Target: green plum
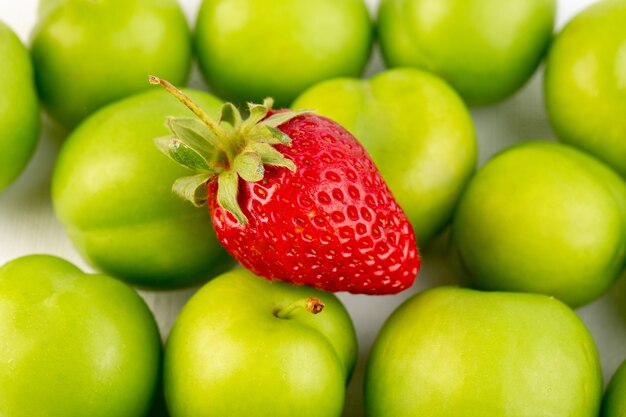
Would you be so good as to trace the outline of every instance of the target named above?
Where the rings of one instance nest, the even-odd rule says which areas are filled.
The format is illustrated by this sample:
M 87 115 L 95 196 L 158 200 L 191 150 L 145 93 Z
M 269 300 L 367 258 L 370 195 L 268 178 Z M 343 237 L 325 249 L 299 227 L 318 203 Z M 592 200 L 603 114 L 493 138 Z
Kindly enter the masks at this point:
M 97 268 L 136 285 L 154 288 L 173 288 L 195 285 L 230 267 L 234 263 L 218 242 L 213 231 L 208 210 L 196 208 L 172 193 L 171 186 L 176 179 L 189 174 L 185 169 L 162 155 L 155 145 L 154 139 L 170 133 L 164 123 L 167 116 L 192 116 L 191 112 L 162 89 L 136 95 L 105 107 L 84 121 L 69 137 L 62 148 L 55 166 L 52 182 L 52 198 L 55 211 L 76 247 L 87 260 Z M 222 103 L 211 95 L 195 91 L 187 91 L 191 98 L 213 115 L 217 113 Z
M 459 195 L 475 169 L 477 148 L 473 124 L 465 105 L 454 91 L 438 77 L 419 70 L 406 68 L 386 71 L 368 80 L 341 78 L 323 82 L 305 91 L 291 106 L 295 109 L 310 108 L 338 122 L 349 130 L 367 149 L 394 195 L 412 223 L 418 244 L 424 245 L 447 225 Z
M 592 5 L 573 19 L 556 38 L 550 50 L 546 65 L 545 80 L 545 100 L 550 121 L 557 136 L 565 143 L 571 144 L 600 158 L 619 172 L 622 176 L 626 177 L 626 3 L 622 0 L 605 0 Z
M 261 278 L 244 269 L 238 269 L 215 278 L 196 293 L 183 309 L 175 323 L 166 346 L 164 368 L 164 383 L 167 406 L 172 417 L 242 417 L 246 416 L 265 417 L 339 417 L 342 411 L 346 384 L 354 367 L 357 351 L 355 330 L 346 310 L 334 295 L 304 286 L 300 287 Z M 323 310 L 315 316 L 305 308 L 306 302 L 313 300 L 317 306 L 320 299 L 325 305 Z
M 150 74 L 155 74 L 181 85 L 187 80 L 191 64 L 191 36 L 185 16 L 176 0 L 42 0 L 38 22 L 32 34 L 31 52 L 35 66 L 37 85 L 42 102 L 53 117 L 69 128 L 75 127 L 80 121 L 100 107 L 149 88 L 146 78 Z
M 502 152 L 487 163 L 470 182 L 459 203 L 452 226 L 453 252 L 466 273 L 466 278 L 470 285 L 479 289 L 534 292 L 554 295 L 575 308 L 598 298 L 618 277 L 624 266 L 626 247 L 626 185 L 618 175 L 603 163 L 568 146 L 550 142 L 529 142 Z
M 608 386 L 603 399 L 601 417 L 623 417 L 626 413 L 626 362 L 625 360 L 615 373 Z
M 261 102 L 265 97 L 272 96 L 280 106 L 286 106 L 304 89 L 322 80 L 342 76 L 360 76 L 368 60 L 371 49 L 373 31 L 368 11 L 363 0 L 275 0 L 271 1 L 245 0 L 204 0 L 197 19 L 195 42 L 200 67 L 208 83 L 220 97 L 239 103 L 247 101 Z
M 538 66 L 551 39 L 556 11 L 556 0 L 381 0 L 378 17 L 378 31 L 383 55 L 389 67 L 408 66 L 425 69 L 440 75 L 452 85 L 470 105 L 485 105 L 500 101 L 511 95 L 526 83 Z
M 129 287 L 119 281 L 104 275 L 87 275 L 67 261 L 52 256 L 32 255 L 13 260 L 0 268 L 0 416 L 23 417 L 145 417 L 150 409 L 158 383 L 161 357 L 161 344 L 156 322 L 143 300 Z
M 2 77 L 0 77 L 0 138 L 0 192 L 16 179 L 28 163 L 35 149 L 40 126 L 38 101 L 33 76 L 33 69 L 28 52 L 17 36 L 5 24 L 0 21 L 0 60 L 2 67 Z
M 535 294 L 484 292 L 448 287 L 440 287 L 420 293 L 405 302 L 386 321 L 375 342 L 368 360 L 365 378 L 366 417 L 408 417 L 419 416 L 440 417 L 461 416 L 465 417 L 508 416 L 597 417 L 602 393 L 602 374 L 597 350 L 591 335 L 580 319 L 563 303 L 551 297 Z

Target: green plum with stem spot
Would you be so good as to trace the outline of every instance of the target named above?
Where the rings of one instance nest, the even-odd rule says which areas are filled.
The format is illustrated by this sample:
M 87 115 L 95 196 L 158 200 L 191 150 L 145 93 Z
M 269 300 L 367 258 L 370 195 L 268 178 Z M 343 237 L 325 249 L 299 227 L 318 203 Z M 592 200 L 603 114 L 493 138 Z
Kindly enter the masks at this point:
M 351 319 L 341 302 L 332 294 L 304 286 L 294 286 L 278 281 L 269 281 L 243 269 L 237 269 L 215 278 L 198 291 L 184 307 L 175 323 L 166 345 L 164 368 L 165 397 L 171 417 L 294 417 L 339 417 L 342 413 L 346 386 L 355 364 L 357 349 L 355 332 Z

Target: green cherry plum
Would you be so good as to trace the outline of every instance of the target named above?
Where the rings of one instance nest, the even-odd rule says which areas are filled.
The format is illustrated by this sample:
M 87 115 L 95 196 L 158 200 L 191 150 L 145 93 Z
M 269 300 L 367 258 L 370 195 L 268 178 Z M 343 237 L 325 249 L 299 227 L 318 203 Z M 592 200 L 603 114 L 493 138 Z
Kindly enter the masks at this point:
M 465 273 L 467 281 L 472 287 L 488 290 L 535 292 L 555 296 L 575 308 L 598 298 L 616 279 L 624 267 L 626 247 L 626 185 L 618 174 L 598 160 L 568 146 L 551 142 L 527 142 L 499 154 L 485 164 L 471 180 L 459 202 L 452 227 L 453 253 Z
M 14 260 L 0 267 L 0 385 L 0 416 L 17 417 L 145 417 L 152 405 L 158 383 L 161 357 L 161 343 L 156 323 L 149 309 L 136 292 L 122 282 L 104 275 L 88 275 L 63 259 L 44 255 L 31 255 Z
M 201 6 L 197 20 L 195 43 L 200 67 L 209 85 L 222 98 L 239 103 L 248 101 L 260 102 L 267 97 L 273 97 L 279 106 L 287 106 L 304 89 L 322 80 L 342 76 L 359 76 L 369 59 L 373 31 L 368 11 L 363 0 L 277 0 L 269 1 L 247 0 L 204 0 Z
M 294 417 L 339 417 L 342 413 L 346 384 L 354 367 L 357 351 L 355 331 L 347 312 L 341 303 L 333 294 L 303 286 L 294 286 L 278 281 L 269 281 L 259 277 L 244 269 L 238 269 L 217 277 L 203 287 L 184 307 L 175 323 L 166 345 L 164 368 L 164 383 L 166 400 L 171 417 Z
M 381 0 L 378 17 L 378 31 L 383 55 L 389 67 L 410 66 L 431 71 L 443 77 L 459 92 L 469 105 L 485 105 L 503 100 L 519 89 L 532 75 L 538 66 L 551 39 L 556 11 L 556 0 Z
M 156 74 L 181 85 L 186 81 L 191 65 L 191 36 L 185 16 L 176 0 L 41 0 L 39 18 L 32 34 L 31 52 L 35 66 L 37 86 L 43 104 L 53 117 L 69 128 L 73 128 L 88 115 L 104 105 L 150 88 L 145 78 L 150 74 Z
M 196 208 L 172 193 L 171 186 L 176 179 L 188 174 L 187 170 L 162 155 L 155 145 L 154 139 L 170 134 L 164 122 L 167 116 L 193 116 L 184 105 L 172 99 L 167 92 L 159 90 L 142 93 L 107 106 L 85 120 L 69 137 L 62 148 L 55 166 L 52 182 L 52 198 L 55 211 L 79 252 L 96 268 L 136 285 L 153 288 L 177 288 L 197 284 L 229 268 L 234 263 L 217 241 L 207 210 Z M 188 91 L 189 95 L 211 114 L 217 114 L 222 103 L 212 96 L 202 92 Z
M 27 50 L 10 28 L 0 21 L 0 62 L 2 66 L 2 74 L 0 81 L 0 192 L 16 179 L 26 166 L 35 149 L 39 131 L 39 109 L 37 95 L 34 83 L 32 64 Z
M 597 417 L 602 393 L 602 374 L 597 350 L 591 335 L 581 320 L 566 305 L 554 298 L 537 294 L 486 292 L 448 287 L 440 287 L 420 293 L 405 302 L 386 321 L 375 342 L 368 360 L 365 378 L 366 417 L 411 417 L 418 416 L 441 417 L 461 416 L 465 417 L 510 416 Z
M 601 417 L 621 417 L 626 415 L 626 360 L 617 370 L 613 376 L 607 388 L 603 399 Z
M 545 100 L 550 120 L 556 134 L 563 142 L 577 147 L 596 156 L 610 165 L 626 178 L 626 1 L 603 0 L 594 4 L 573 19 L 556 38 L 551 47 L 546 64 L 545 83 Z
M 449 222 L 458 197 L 475 169 L 477 148 L 473 125 L 468 110 L 456 92 L 438 77 L 416 69 L 404 68 L 385 71 L 368 80 L 341 78 L 323 82 L 305 91 L 293 104 L 293 109 L 313 109 L 319 113 L 336 121 L 349 130 L 364 146 L 380 170 L 387 184 L 411 222 L 419 245 L 425 244 L 443 229 Z

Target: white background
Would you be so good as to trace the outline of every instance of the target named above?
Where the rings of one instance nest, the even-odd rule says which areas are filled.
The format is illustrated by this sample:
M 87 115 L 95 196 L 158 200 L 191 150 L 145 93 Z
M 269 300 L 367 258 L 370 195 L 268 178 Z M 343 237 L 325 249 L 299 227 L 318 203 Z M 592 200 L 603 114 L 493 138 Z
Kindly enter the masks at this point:
M 28 168 L 17 182 L 0 194 L 0 265 L 18 256 L 36 253 L 54 254 L 70 260 L 86 270 L 90 270 L 74 250 L 63 229 L 52 212 L 49 193 L 49 181 L 55 158 L 65 133 L 44 117 L 44 128 L 37 151 Z M 359 416 L 363 414 L 361 392 L 364 364 L 373 340 L 385 319 L 401 301 L 424 288 L 445 283 L 455 284 L 456 280 L 447 260 L 445 235 L 423 251 L 423 267 L 414 288 L 395 296 L 374 297 L 338 294 L 346 305 L 356 325 L 360 346 L 359 364 L 349 387 L 344 416 Z M 527 86 L 512 98 L 499 105 L 472 110 L 478 138 L 481 164 L 497 151 L 520 141 L 553 138 L 544 111 L 541 90 L 541 70 Z M 588 325 L 599 347 L 606 381 L 626 356 L 626 277 L 624 277 L 603 298 L 579 310 L 578 314 Z M 37 0 L 0 0 L 0 20 L 4 21 L 28 44 L 29 33 L 36 20 Z M 141 292 L 143 296 L 154 312 L 165 338 L 179 310 L 195 289 L 165 293 Z M 557 30 L 581 9 L 593 2 L 592 0 L 559 0 Z M 194 21 L 200 0 L 180 0 L 190 21 Z M 366 75 L 371 75 L 384 69 L 379 56 L 375 53 Z M 198 88 L 207 89 L 195 70 L 189 85 Z M 367 0 L 373 13 L 378 0 Z

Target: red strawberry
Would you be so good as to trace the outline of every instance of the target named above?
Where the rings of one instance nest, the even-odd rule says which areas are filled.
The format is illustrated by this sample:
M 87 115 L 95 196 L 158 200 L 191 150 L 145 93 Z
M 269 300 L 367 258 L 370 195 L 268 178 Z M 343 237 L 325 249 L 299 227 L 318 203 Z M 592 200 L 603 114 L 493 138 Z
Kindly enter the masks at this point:
M 174 186 L 175 191 L 198 205 L 208 202 L 218 239 L 231 254 L 245 267 L 263 277 L 312 286 L 330 291 L 348 291 L 353 293 L 382 294 L 396 293 L 411 286 L 419 269 L 420 262 L 412 227 L 365 150 L 347 130 L 331 120 L 308 112 L 271 111 L 271 101 L 250 106 L 250 117 L 243 122 L 237 109 L 231 104 L 224 105 L 219 122 L 213 121 L 178 90 L 165 81 L 152 77 L 151 82 L 161 84 L 185 103 L 198 115 L 198 119 L 169 118 L 168 123 L 175 138 L 158 139 L 161 149 L 176 161 L 198 172 L 196 176 L 180 179 Z

